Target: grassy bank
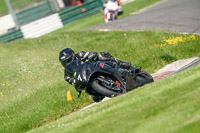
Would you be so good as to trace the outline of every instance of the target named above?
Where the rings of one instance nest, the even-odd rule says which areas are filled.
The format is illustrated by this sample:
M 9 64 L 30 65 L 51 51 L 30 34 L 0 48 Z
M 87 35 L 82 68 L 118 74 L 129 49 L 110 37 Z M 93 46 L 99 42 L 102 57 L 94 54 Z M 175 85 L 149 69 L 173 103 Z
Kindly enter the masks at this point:
M 77 32 L 66 32 L 62 30 L 57 31 L 40 38 L 36 39 L 18 40 L 13 42 L 1 44 L 0 47 L 0 104 L 0 132 L 23 132 L 40 126 L 53 121 L 71 113 L 93 102 L 88 95 L 84 93 L 80 99 L 77 98 L 77 94 L 73 88 L 73 87 L 64 82 L 63 75 L 63 69 L 58 60 L 58 54 L 60 50 L 66 47 L 71 47 L 77 52 L 81 50 L 88 51 L 108 51 L 114 56 L 121 60 L 127 61 L 131 61 L 133 65 L 140 66 L 150 73 L 156 72 L 160 68 L 169 63 L 180 59 L 199 56 L 200 46 L 200 37 L 192 35 L 183 35 L 172 33 L 168 33 L 160 31 L 130 32 L 115 31 L 109 32 L 88 31 L 84 32 L 79 31 Z M 66 90 L 71 90 L 73 98 L 73 102 L 66 102 Z
M 8 43 L 0 44 L 0 128 L 0 132 L 10 133 L 11 132 L 24 132 L 39 127 L 48 123 L 53 122 L 62 117 L 67 115 L 71 117 L 63 118 L 64 122 L 60 121 L 36 130 L 37 131 L 49 131 L 49 128 L 60 127 L 68 127 L 68 122 L 71 127 L 64 130 L 74 130 L 75 125 L 71 126 L 69 121 L 76 119 L 78 120 L 79 115 L 68 115 L 93 102 L 87 94 L 83 93 L 82 98 L 77 98 L 77 92 L 75 92 L 74 88 L 65 82 L 63 78 L 63 69 L 58 60 L 58 54 L 60 50 L 67 47 L 71 47 L 77 52 L 81 50 L 88 51 L 95 51 L 99 52 L 103 51 L 107 51 L 119 59 L 125 61 L 131 61 L 133 65 L 140 66 L 150 73 L 154 73 L 160 68 L 167 64 L 177 60 L 196 56 L 200 56 L 200 36 L 190 35 L 183 35 L 172 33 L 168 33 L 160 31 L 129 32 L 123 31 L 102 32 L 94 31 L 73 31 L 103 22 L 102 12 L 93 16 L 81 19 L 68 24 L 63 28 L 40 38 L 34 39 L 19 40 Z M 149 118 L 152 112 L 144 105 L 151 105 L 151 103 L 157 103 L 158 99 L 153 99 L 149 103 L 144 100 L 140 101 L 140 96 L 143 95 L 145 99 L 157 95 L 164 103 L 166 99 L 162 99 L 162 95 L 158 95 L 151 93 L 152 88 L 159 88 L 157 92 L 161 92 L 166 89 L 162 87 L 162 83 L 157 83 L 161 85 L 152 84 L 132 92 L 130 94 L 122 96 L 122 98 L 129 97 L 126 99 L 131 99 L 130 105 L 134 106 L 138 106 L 137 102 L 142 103 L 140 110 L 144 108 L 146 113 L 145 117 Z M 138 0 L 123 6 L 124 13 L 123 18 L 132 12 L 142 8 L 159 0 L 150 0 L 147 2 L 143 0 Z M 121 107 L 123 107 L 127 110 L 132 110 L 132 108 L 128 109 L 128 104 L 125 100 L 122 104 L 118 104 L 116 113 L 124 114 Z M 104 116 L 101 116 L 93 121 L 80 122 L 81 127 L 77 128 L 87 131 L 88 129 L 86 125 L 94 122 Z M 73 100 L 72 102 L 66 102 L 66 91 L 70 90 L 72 94 Z M 137 110 L 133 111 L 139 114 L 136 120 L 141 119 L 140 123 L 144 122 L 141 115 Z M 135 127 L 136 125 L 128 124 L 133 122 L 139 125 L 141 124 L 136 121 L 131 120 L 126 124 Z M 174 107 L 184 98 L 180 96 L 177 103 L 170 102 Z M 158 108 L 154 108 L 156 115 L 163 106 L 159 104 Z M 176 78 L 162 82 L 168 82 L 177 81 L 178 85 L 181 84 Z M 191 76 L 187 82 L 184 78 L 183 82 L 189 83 L 193 84 Z M 110 112 L 106 124 L 113 117 L 112 112 Z M 195 91 L 187 95 L 189 97 L 194 93 L 197 97 L 198 91 Z M 107 111 L 116 107 L 113 107 L 109 104 L 107 109 L 104 109 Z M 108 127 L 104 128 L 111 132 L 115 130 L 111 125 L 111 131 Z M 195 107 L 190 118 L 196 118 L 194 113 Z M 59 132 L 61 128 L 55 128 L 54 132 Z M 105 124 L 100 122 L 100 124 L 95 127 L 97 128 Z M 195 88 L 199 84 L 194 84 L 191 88 Z M 147 125 L 144 131 L 152 127 Z M 118 131 L 124 130 L 129 128 L 125 127 Z M 119 103 L 117 99 L 113 105 Z M 125 115 L 124 120 L 130 116 Z M 194 71 L 199 70 L 199 67 L 194 69 Z M 137 97 L 136 102 L 132 97 Z M 190 77 L 186 73 L 184 76 Z M 166 111 L 169 107 L 167 103 Z M 98 115 L 103 115 L 101 111 Z M 180 86 L 184 88 L 185 84 Z M 179 87 L 175 85 L 170 87 Z M 123 114 L 120 118 L 123 120 Z M 168 97 L 172 98 L 173 94 Z M 192 105 L 196 105 L 195 101 Z M 101 106 L 104 108 L 105 104 Z M 148 97 L 149 93 L 152 94 Z M 130 114 L 132 117 L 134 114 Z M 143 130 L 137 129 L 138 131 Z
M 0 16 L 2 16 L 8 14 L 8 11 L 5 0 L 0 0 Z
M 157 82 L 140 88 L 136 90 L 126 94 L 112 99 L 101 104 L 99 104 L 81 112 L 77 112 L 71 115 L 65 117 L 55 122 L 46 125 L 42 127 L 32 131 L 29 133 L 48 132 L 56 132 L 62 133 L 66 132 L 75 133 L 87 133 L 91 132 L 100 133 L 104 132 L 109 133 L 152 133 L 168 132 L 173 133 L 197 133 L 200 129 L 199 122 L 200 124 L 200 111 L 199 107 L 200 97 L 200 65 L 198 65 L 189 70 L 180 73 L 163 80 Z

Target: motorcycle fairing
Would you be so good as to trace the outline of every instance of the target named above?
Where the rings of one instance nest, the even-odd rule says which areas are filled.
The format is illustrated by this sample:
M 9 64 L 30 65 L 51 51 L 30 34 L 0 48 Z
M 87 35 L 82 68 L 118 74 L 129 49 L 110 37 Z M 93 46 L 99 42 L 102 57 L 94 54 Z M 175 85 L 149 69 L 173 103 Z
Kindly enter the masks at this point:
M 81 89 L 85 90 L 88 85 L 88 84 L 93 78 L 96 74 L 107 75 L 113 76 L 120 82 L 122 86 L 125 90 L 126 92 L 126 81 L 123 81 L 121 73 L 119 71 L 120 68 L 116 63 L 108 61 L 94 61 L 84 62 L 78 59 L 76 60 L 75 60 L 68 65 L 65 70 L 68 75 L 72 78 L 74 78 L 74 82 L 73 84 L 76 89 Z

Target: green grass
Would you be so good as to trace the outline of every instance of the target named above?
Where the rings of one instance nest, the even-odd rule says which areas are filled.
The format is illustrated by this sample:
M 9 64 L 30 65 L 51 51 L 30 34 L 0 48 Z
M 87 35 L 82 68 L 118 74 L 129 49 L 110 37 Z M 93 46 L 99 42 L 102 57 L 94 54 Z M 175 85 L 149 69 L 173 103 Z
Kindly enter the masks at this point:
M 0 16 L 6 15 L 8 12 L 7 6 L 6 5 L 5 0 L 0 0 Z
M 174 33 L 168 33 L 161 31 L 129 32 L 125 31 L 100 32 L 96 31 L 79 31 L 80 29 L 103 22 L 102 12 L 73 22 L 68 24 L 63 28 L 39 38 L 35 39 L 18 40 L 8 43 L 0 44 L 0 127 L 0 132 L 8 133 L 13 132 L 24 132 L 41 126 L 54 121 L 73 112 L 78 110 L 92 102 L 91 98 L 85 93 L 78 99 L 74 88 L 65 82 L 63 78 L 63 69 L 58 60 L 58 54 L 60 50 L 67 47 L 71 47 L 77 52 L 81 50 L 88 51 L 107 51 L 119 59 L 125 61 L 131 61 L 133 65 L 140 66 L 150 73 L 156 72 L 160 68 L 167 64 L 177 60 L 196 56 L 200 56 L 200 36 L 195 36 L 195 39 L 186 39 L 176 44 L 165 44 L 165 40 L 178 37 L 189 38 L 191 35 L 182 35 Z M 129 15 L 130 13 L 159 0 L 150 0 L 144 3 L 144 0 L 137 0 L 122 7 L 125 13 L 123 17 Z M 66 102 L 66 91 L 70 90 L 72 94 L 73 100 L 72 102 Z M 193 129 L 193 125 L 187 127 Z
M 53 121 L 80 109 L 93 102 L 88 95 L 84 93 L 80 99 L 77 98 L 78 93 L 74 89 L 74 88 L 66 83 L 63 78 L 63 69 L 58 60 L 58 54 L 60 50 L 67 47 L 71 47 L 77 52 L 81 50 L 88 51 L 109 51 L 114 56 L 121 60 L 127 61 L 131 61 L 133 65 L 140 66 L 150 73 L 156 72 L 160 68 L 167 64 L 180 59 L 192 57 L 200 55 L 200 36 L 195 36 L 195 40 L 186 40 L 172 45 L 172 44 L 161 47 L 157 44 L 163 44 L 164 40 L 181 36 L 188 39 L 191 35 L 182 35 L 174 33 L 168 33 L 160 31 L 147 31 L 143 32 L 119 31 L 104 32 L 92 31 L 86 31 L 66 32 L 61 29 L 40 38 L 36 39 L 17 40 L 9 43 L 0 44 L 0 126 L 0 132 L 10 133 L 11 132 L 24 132 Z M 72 94 L 73 100 L 72 102 L 66 102 L 66 90 L 70 90 Z
M 190 69 L 152 84 L 147 85 L 121 96 L 112 99 L 103 103 L 96 105 L 85 110 L 80 112 L 75 112 L 74 114 L 66 116 L 61 119 L 54 122 L 48 124 L 40 128 L 30 131 L 30 133 L 46 132 L 81 133 L 89 133 L 91 132 L 100 133 L 104 132 L 109 133 L 153 133 L 197 133 L 200 129 L 200 110 L 199 106 L 200 100 L 200 64 Z

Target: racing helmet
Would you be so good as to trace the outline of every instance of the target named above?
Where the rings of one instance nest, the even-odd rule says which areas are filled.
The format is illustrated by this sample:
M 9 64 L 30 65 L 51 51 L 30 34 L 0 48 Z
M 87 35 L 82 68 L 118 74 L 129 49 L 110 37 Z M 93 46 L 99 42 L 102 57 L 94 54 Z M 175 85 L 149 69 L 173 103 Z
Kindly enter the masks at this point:
M 59 54 L 59 60 L 64 68 L 65 67 L 69 64 L 69 63 L 73 61 L 75 57 L 74 51 L 70 48 L 66 48 L 62 50 L 61 50 Z

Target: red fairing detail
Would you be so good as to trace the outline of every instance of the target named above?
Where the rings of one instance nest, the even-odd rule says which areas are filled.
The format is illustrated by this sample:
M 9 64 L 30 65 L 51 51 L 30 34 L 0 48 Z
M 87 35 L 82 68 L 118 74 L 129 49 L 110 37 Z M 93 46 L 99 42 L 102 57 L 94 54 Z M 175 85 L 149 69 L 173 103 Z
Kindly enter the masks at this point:
M 100 63 L 99 66 L 102 67 L 103 67 L 104 63 Z
M 120 88 L 121 84 L 118 80 L 113 77 L 110 77 L 117 85 L 118 86 L 119 86 Z
M 120 88 L 121 85 L 119 81 L 117 79 L 115 82 Z

